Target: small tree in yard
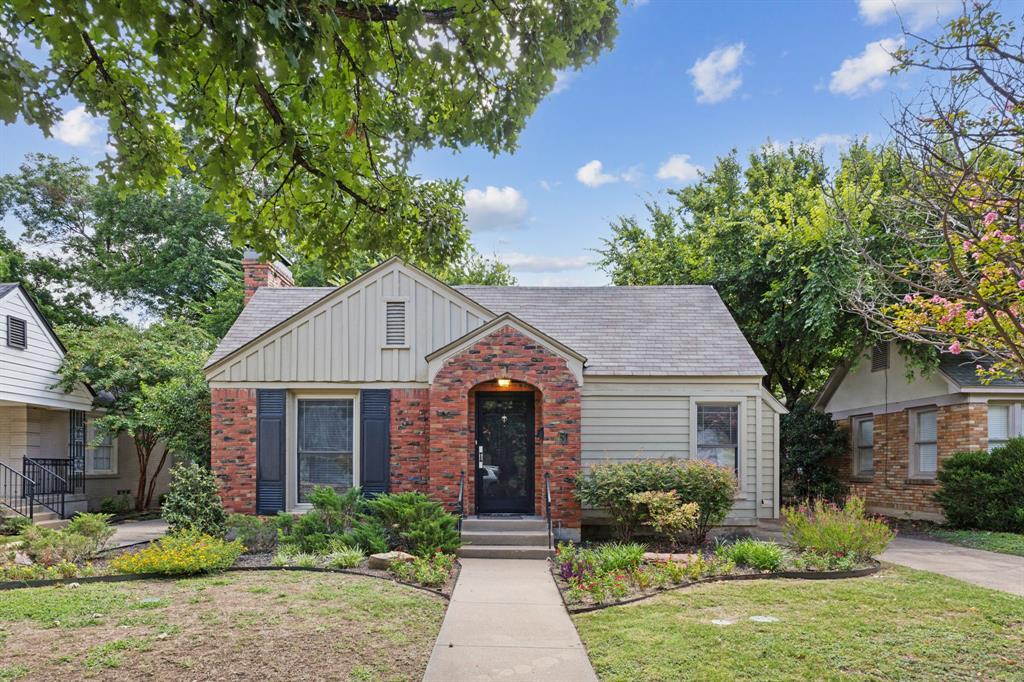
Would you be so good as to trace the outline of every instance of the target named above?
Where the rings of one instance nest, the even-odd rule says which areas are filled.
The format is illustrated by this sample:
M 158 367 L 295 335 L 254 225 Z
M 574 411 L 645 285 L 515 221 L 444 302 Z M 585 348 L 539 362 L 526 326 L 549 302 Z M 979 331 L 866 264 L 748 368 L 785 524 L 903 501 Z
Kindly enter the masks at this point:
M 157 478 L 171 454 L 189 459 L 202 459 L 209 454 L 209 391 L 201 372 L 202 365 L 216 343 L 205 332 L 180 322 L 163 322 L 144 329 L 121 323 L 112 323 L 98 327 L 64 327 L 59 332 L 68 349 L 59 371 L 59 387 L 68 392 L 81 382 L 91 386 L 97 395 L 95 403 L 104 413 L 94 421 L 98 433 L 114 437 L 125 432 L 134 438 L 139 474 L 136 490 L 136 509 L 145 510 L 152 502 Z M 164 448 L 158 460 L 153 462 L 155 452 L 162 443 Z
M 789 494 L 799 500 L 822 498 L 837 501 L 845 495 L 845 487 L 838 478 L 832 462 L 848 453 L 848 434 L 837 427 L 829 414 L 816 411 L 806 401 L 795 405 L 780 421 L 780 445 L 781 455 L 780 474 Z
M 192 531 L 218 537 L 224 536 L 226 528 L 226 516 L 220 496 L 217 479 L 208 469 L 194 462 L 187 462 L 175 466 L 171 471 L 171 482 L 162 512 L 163 519 L 168 522 L 171 532 Z

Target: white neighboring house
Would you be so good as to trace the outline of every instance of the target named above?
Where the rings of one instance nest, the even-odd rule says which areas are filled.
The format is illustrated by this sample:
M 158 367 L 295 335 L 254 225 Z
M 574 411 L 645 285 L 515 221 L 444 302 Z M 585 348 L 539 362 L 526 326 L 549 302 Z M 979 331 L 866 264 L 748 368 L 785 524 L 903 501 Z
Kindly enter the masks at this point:
M 28 491 L 35 502 L 34 515 L 44 514 L 68 517 L 77 511 L 96 510 L 104 498 L 124 493 L 133 495 L 137 482 L 138 468 L 133 440 L 128 434 L 98 442 L 90 421 L 100 412 L 95 410 L 93 391 L 84 384 L 67 393 L 55 387 L 59 377 L 57 371 L 66 351 L 53 329 L 23 287 L 13 283 L 0 283 L 0 513 L 29 515 Z M 167 490 L 166 468 L 158 482 L 157 493 Z

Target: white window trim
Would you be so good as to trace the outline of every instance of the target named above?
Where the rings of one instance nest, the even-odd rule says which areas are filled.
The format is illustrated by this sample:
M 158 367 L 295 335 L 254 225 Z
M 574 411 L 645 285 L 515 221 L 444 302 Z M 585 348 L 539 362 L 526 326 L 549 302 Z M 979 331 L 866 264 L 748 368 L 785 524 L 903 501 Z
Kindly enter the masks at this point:
M 394 297 L 385 297 L 381 299 L 381 321 L 379 327 L 380 331 L 381 347 L 385 349 L 406 349 L 410 348 L 409 330 L 410 330 L 410 301 L 409 297 L 396 296 Z M 387 303 L 400 302 L 404 303 L 404 326 L 403 337 L 404 343 L 400 344 L 387 344 Z
M 938 406 L 931 405 L 915 409 L 910 411 L 908 428 L 909 448 L 908 478 L 912 480 L 931 481 L 936 479 L 939 462 L 938 443 L 940 423 Z M 918 467 L 919 462 L 918 439 L 918 414 L 935 411 L 936 417 L 936 472 L 921 472 Z
M 697 434 L 698 429 L 697 420 L 697 405 L 735 405 L 737 409 L 737 490 L 734 500 L 746 500 L 756 496 L 756 492 L 748 491 L 745 485 L 746 461 L 746 408 L 747 398 L 734 396 L 702 396 L 698 398 L 690 397 L 689 436 L 689 459 L 698 459 Z
M 1010 439 L 1024 435 L 1024 402 L 1001 401 L 989 401 L 986 406 L 1005 406 L 1009 408 L 1008 415 L 1008 439 Z M 988 439 L 988 432 L 986 432 L 986 449 L 991 450 L 993 447 Z M 987 426 L 987 413 L 986 415 L 986 428 Z
M 111 440 L 111 469 L 96 469 L 93 464 L 93 459 L 92 454 L 94 450 L 89 437 L 89 423 L 100 415 L 85 415 L 83 426 L 85 430 L 84 439 L 84 475 L 91 477 L 109 477 L 118 475 L 118 468 L 119 454 L 118 449 L 119 435 L 112 435 Z
M 874 472 L 874 423 L 874 414 L 857 415 L 852 418 L 852 443 L 853 459 L 852 466 L 853 476 L 866 478 L 873 476 Z M 860 430 L 859 425 L 867 421 L 872 421 L 872 446 L 862 446 L 859 441 Z M 861 469 L 861 451 L 865 449 L 870 449 L 872 453 L 872 467 L 869 469 Z
M 286 484 L 285 509 L 291 512 L 301 512 L 311 510 L 312 504 L 298 502 L 297 478 L 298 434 L 298 401 L 308 399 L 320 400 L 343 399 L 353 400 L 353 486 L 361 485 L 360 456 L 360 429 L 361 425 L 360 394 L 359 390 L 320 392 L 316 391 L 300 392 L 289 392 L 286 419 Z

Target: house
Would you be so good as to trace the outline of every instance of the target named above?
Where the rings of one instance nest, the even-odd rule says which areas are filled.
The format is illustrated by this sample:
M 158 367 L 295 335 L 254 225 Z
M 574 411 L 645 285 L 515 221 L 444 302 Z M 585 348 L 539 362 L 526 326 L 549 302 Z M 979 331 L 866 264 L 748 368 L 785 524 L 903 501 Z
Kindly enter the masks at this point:
M 55 386 L 59 378 L 57 372 L 66 350 L 50 325 L 23 286 L 12 283 L 0 284 L 0 513 L 67 517 L 78 511 L 96 510 L 104 498 L 123 493 L 131 496 L 137 483 L 138 468 L 133 441 L 129 435 L 100 439 L 93 428 L 93 419 L 101 413 L 94 409 L 94 393 L 84 384 L 67 393 Z M 165 490 L 168 481 L 166 471 L 158 480 L 158 490 Z M 35 509 L 27 504 L 30 489 Z
M 212 466 L 222 482 L 222 497 L 230 511 L 262 514 L 307 509 L 308 493 L 314 485 L 361 486 L 368 491 L 421 491 L 466 514 L 545 515 L 548 488 L 557 536 L 578 539 L 585 516 L 573 495 L 574 479 L 589 464 L 635 458 L 701 457 L 736 469 L 740 483 L 729 524 L 749 524 L 778 515 L 778 419 L 784 409 L 762 386 L 763 368 L 714 289 L 703 286 L 623 287 L 523 287 L 449 286 L 398 259 L 391 259 L 338 288 L 295 288 L 285 262 L 266 263 L 249 250 L 244 261 L 246 306 L 205 367 L 212 394 Z
M 936 372 L 908 376 L 908 363 L 891 343 L 884 340 L 865 350 L 854 362 L 845 364 L 832 374 L 815 405 L 850 430 L 851 453 L 837 464 L 842 479 L 856 493 L 864 497 L 869 509 L 875 513 L 918 519 L 942 521 L 941 510 L 932 497 L 938 488 L 936 477 L 941 462 L 956 452 L 990 448 L 1012 437 L 1024 435 L 1024 381 L 999 379 L 985 385 L 975 372 L 976 363 L 965 356 L 942 355 Z

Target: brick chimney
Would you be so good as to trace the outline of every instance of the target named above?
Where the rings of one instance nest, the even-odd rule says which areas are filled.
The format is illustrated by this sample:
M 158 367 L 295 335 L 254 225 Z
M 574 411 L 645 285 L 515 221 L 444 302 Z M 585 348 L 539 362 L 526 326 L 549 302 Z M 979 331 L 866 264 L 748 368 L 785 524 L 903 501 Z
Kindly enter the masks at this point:
M 244 276 L 244 303 L 247 304 L 259 287 L 281 288 L 294 286 L 294 281 L 286 261 L 280 257 L 272 262 L 266 262 L 259 253 L 250 248 L 246 248 L 243 254 L 242 265 Z

